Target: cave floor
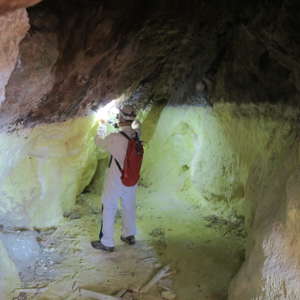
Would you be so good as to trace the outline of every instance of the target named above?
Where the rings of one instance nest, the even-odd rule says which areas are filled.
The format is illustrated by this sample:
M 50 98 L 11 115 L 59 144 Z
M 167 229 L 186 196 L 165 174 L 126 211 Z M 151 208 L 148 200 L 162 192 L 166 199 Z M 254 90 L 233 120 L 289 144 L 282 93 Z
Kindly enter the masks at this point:
M 91 213 L 79 207 L 75 212 L 66 218 L 59 226 L 40 233 L 39 240 L 41 247 L 41 254 L 34 267 L 34 272 L 24 272 L 20 274 L 24 285 L 22 289 L 16 290 L 14 295 L 16 300 L 77 299 L 87 299 L 80 296 L 79 288 L 110 295 L 114 295 L 123 290 L 128 290 L 122 299 L 143 300 L 175 299 L 184 300 L 219 300 L 226 299 L 229 282 L 240 264 L 240 252 L 231 245 L 235 242 L 221 232 L 205 225 L 200 230 L 199 243 L 197 244 L 186 241 L 166 240 L 162 241 L 143 227 L 143 218 L 138 218 L 139 232 L 136 245 L 132 246 L 123 244 L 119 239 L 120 225 L 120 217 L 116 223 L 116 250 L 112 254 L 93 249 L 90 245 L 91 240 L 97 239 L 99 217 L 95 211 Z M 154 285 L 147 293 L 142 294 L 137 291 L 146 284 L 164 265 L 169 265 L 171 269 L 171 274 Z

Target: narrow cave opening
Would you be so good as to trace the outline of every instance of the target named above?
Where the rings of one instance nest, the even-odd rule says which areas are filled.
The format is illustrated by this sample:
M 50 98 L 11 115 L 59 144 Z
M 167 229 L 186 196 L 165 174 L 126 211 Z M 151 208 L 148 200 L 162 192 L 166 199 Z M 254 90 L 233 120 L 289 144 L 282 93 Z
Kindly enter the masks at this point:
M 298 252 L 299 214 L 299 61 L 299 4 L 295 1 L 199 1 L 147 1 L 45 0 L 25 10 L 26 0 L 11 4 L 0 3 L 0 104 L 0 299 L 139 299 L 148 300 L 171 299 L 188 300 L 299 299 L 300 262 Z M 116 252 L 106 253 L 92 248 L 90 242 L 98 236 L 101 219 L 101 197 L 109 155 L 95 144 L 96 132 L 106 135 L 116 131 L 114 124 L 117 112 L 117 102 L 134 106 L 140 123 L 145 152 L 141 176 L 137 191 L 137 243 L 133 246 L 124 245 L 120 240 L 122 210 L 118 212 L 115 227 Z M 150 288 L 146 285 L 152 277 L 164 270 L 170 268 Z M 30 0 L 28 6 L 38 2 Z

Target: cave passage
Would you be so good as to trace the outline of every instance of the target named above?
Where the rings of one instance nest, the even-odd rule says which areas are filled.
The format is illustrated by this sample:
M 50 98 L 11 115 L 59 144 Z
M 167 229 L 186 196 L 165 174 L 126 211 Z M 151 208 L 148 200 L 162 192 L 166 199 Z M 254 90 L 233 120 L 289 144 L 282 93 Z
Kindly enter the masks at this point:
M 299 255 L 300 209 L 299 135 L 300 45 L 300 6 L 297 0 L 263 1 L 243 1 L 117 0 L 22 0 L 0 2 L 0 300 L 106 299 L 143 300 L 176 299 L 181 300 L 300 300 L 300 259 Z M 109 158 L 104 150 L 96 147 L 94 140 L 98 130 L 104 135 L 117 131 L 114 125 L 119 103 L 132 105 L 138 113 L 145 153 L 137 195 L 137 242 L 133 247 L 120 242 L 121 210 L 117 215 L 115 232 L 116 252 L 106 253 L 92 248 L 90 242 L 98 237 L 101 215 L 101 195 Z M 167 268 L 167 272 L 148 289 L 147 283 Z

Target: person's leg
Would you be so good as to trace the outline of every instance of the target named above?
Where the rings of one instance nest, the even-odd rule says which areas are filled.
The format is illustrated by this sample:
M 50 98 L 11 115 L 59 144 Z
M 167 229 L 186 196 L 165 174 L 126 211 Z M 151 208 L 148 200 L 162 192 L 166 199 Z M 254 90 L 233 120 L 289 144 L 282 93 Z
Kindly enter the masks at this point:
M 121 196 L 122 210 L 122 237 L 135 236 L 136 234 L 136 186 L 132 187 L 125 187 Z
M 108 251 L 114 251 L 114 223 L 119 201 L 121 194 L 121 186 L 119 176 L 117 177 L 113 173 L 109 173 L 104 185 L 104 189 L 102 199 L 102 211 L 101 228 L 98 241 L 92 241 L 91 244 L 94 248 L 103 250 Z
M 100 233 L 99 237 L 102 244 L 107 247 L 114 247 L 114 225 L 116 213 L 117 212 L 119 195 L 114 191 L 107 191 L 104 195 L 102 201 L 103 208 L 102 213 L 102 230 Z

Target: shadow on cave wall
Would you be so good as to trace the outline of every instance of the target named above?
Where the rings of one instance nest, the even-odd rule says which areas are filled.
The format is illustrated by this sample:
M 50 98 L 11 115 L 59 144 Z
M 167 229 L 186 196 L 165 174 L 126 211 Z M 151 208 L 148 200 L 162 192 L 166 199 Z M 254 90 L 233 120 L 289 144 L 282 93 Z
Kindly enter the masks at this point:
M 86 114 L 90 109 L 125 94 L 126 98 L 140 107 L 156 101 L 166 101 L 174 105 L 182 104 L 211 105 L 219 101 L 243 103 L 254 102 L 282 103 L 296 105 L 299 92 L 299 44 L 297 38 L 300 26 L 298 18 L 299 4 L 295 1 L 277 1 L 273 4 L 266 1 L 209 1 L 190 1 L 186 3 L 179 1 L 80 1 L 45 0 L 40 4 L 28 10 L 31 24 L 31 28 L 21 45 L 19 61 L 7 87 L 6 99 L 0 110 L 1 127 L 14 130 L 16 124 L 23 126 L 33 126 L 37 123 L 63 121 L 73 116 Z

